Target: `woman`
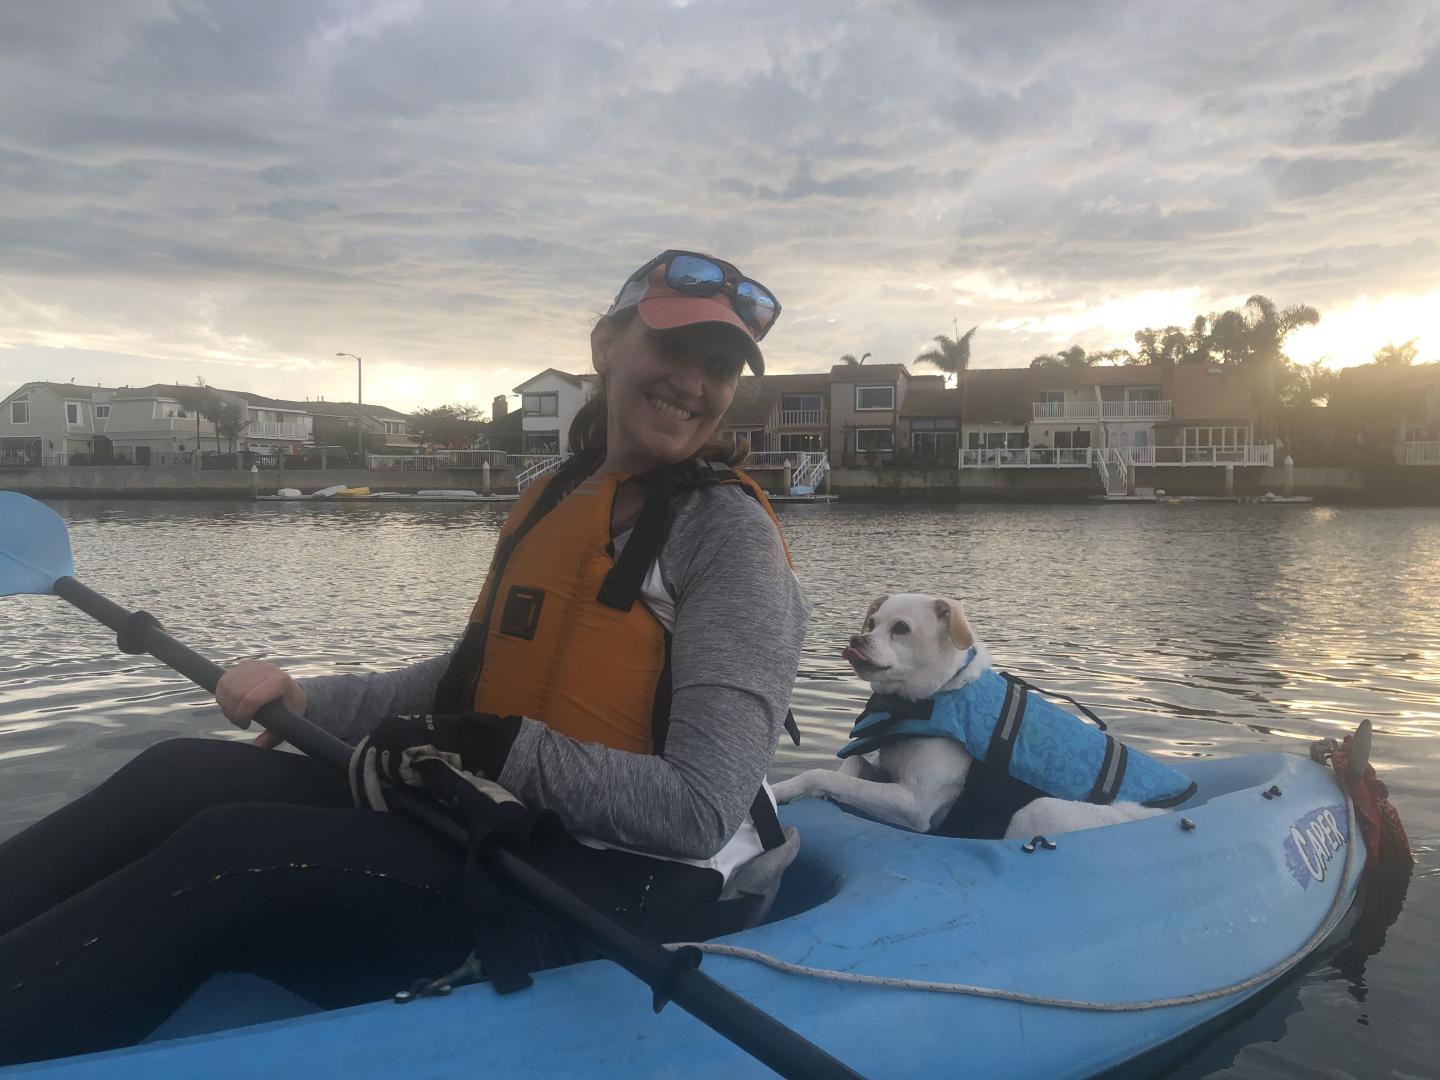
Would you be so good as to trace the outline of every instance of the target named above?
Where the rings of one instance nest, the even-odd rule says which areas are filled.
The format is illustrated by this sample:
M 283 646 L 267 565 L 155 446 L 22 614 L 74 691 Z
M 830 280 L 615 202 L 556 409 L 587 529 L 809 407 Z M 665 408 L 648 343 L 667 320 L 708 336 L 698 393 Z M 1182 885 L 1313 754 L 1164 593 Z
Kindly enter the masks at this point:
M 268 752 L 279 740 L 263 732 L 256 748 L 223 741 L 176 739 L 147 750 L 100 787 L 0 846 L 0 1062 L 26 1061 L 128 1044 L 146 1035 L 213 971 L 251 970 L 330 1008 L 376 999 L 455 966 L 476 944 L 460 858 L 420 827 L 383 809 L 381 782 L 414 782 L 416 760 L 441 754 L 470 776 L 499 784 L 533 809 L 553 812 L 570 832 L 535 854 L 551 875 L 600 906 L 663 940 L 731 931 L 755 915 L 755 904 L 729 902 L 727 891 L 777 838 L 763 777 L 784 721 L 807 614 L 772 516 L 749 482 L 725 468 L 713 433 L 734 396 L 742 365 L 764 372 L 759 343 L 780 309 L 770 293 L 724 261 L 672 250 L 632 274 L 590 339 L 601 390 L 575 418 L 567 467 L 525 493 L 509 519 L 466 632 L 452 653 L 398 672 L 297 680 L 262 660 L 238 664 L 221 679 L 215 697 L 230 721 L 247 728 L 261 704 L 277 699 L 343 738 L 358 743 L 351 782 L 298 755 Z M 509 962 L 531 970 L 581 955 L 576 941 L 511 906 Z M 479 573 L 456 568 L 457 609 Z

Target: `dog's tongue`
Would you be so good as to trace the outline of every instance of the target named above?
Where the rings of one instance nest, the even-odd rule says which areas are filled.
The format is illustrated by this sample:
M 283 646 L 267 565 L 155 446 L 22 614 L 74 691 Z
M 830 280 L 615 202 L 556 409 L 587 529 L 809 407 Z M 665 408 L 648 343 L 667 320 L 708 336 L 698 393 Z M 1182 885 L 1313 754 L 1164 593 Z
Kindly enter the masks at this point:
M 854 665 L 860 665 L 873 666 L 873 663 L 868 656 L 853 646 L 847 646 L 842 652 L 842 658 Z

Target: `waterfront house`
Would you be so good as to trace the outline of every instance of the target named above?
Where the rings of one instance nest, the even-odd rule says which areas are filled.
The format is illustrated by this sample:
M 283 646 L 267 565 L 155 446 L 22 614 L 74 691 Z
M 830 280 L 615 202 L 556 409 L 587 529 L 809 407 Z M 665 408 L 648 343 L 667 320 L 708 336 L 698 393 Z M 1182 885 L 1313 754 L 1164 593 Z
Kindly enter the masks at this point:
M 1440 362 L 1402 367 L 1384 367 L 1370 363 L 1342 370 L 1329 400 L 1329 411 L 1333 413 L 1336 429 L 1351 448 L 1352 457 L 1360 463 L 1374 465 L 1440 465 Z
M 176 387 L 160 383 L 140 388 L 85 386 L 69 383 L 33 382 L 24 384 L 0 402 L 0 462 L 11 465 L 148 464 L 168 463 L 196 449 L 197 439 L 214 437 L 213 423 L 197 417 L 182 404 Z
M 568 434 L 571 423 L 580 407 L 597 391 L 599 379 L 594 375 L 575 375 L 552 368 L 548 368 L 512 389 L 515 394 L 521 395 L 522 431 L 522 453 L 529 455 L 568 455 L 570 451 Z
M 310 410 L 313 403 L 281 400 L 244 391 L 226 392 L 241 402 L 246 410 L 246 422 L 239 440 L 239 450 L 258 453 L 270 457 L 300 455 L 305 447 L 314 445 L 314 417 Z
M 824 451 L 829 447 L 829 383 L 827 374 L 768 374 L 764 376 L 742 376 L 734 400 L 723 421 L 720 437 L 731 443 L 743 438 L 755 453 L 793 454 Z

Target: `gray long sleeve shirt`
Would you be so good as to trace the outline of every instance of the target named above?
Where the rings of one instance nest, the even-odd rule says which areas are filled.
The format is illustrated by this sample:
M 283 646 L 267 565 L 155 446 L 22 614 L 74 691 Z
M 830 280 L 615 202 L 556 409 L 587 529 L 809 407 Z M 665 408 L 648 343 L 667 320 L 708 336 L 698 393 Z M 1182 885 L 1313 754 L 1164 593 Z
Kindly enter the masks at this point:
M 798 664 L 808 611 L 774 525 L 762 507 L 738 487 L 729 485 L 692 491 L 677 499 L 658 563 L 662 584 L 674 604 L 670 724 L 663 756 L 630 753 L 572 739 L 531 718 L 523 721 L 498 781 L 530 805 L 555 810 L 570 830 L 616 845 L 670 857 L 704 859 L 714 855 L 743 823 L 777 745 Z M 387 673 L 331 676 L 299 680 L 309 700 L 308 718 L 352 743 L 390 714 L 430 712 L 437 685 L 450 659 L 447 655 Z

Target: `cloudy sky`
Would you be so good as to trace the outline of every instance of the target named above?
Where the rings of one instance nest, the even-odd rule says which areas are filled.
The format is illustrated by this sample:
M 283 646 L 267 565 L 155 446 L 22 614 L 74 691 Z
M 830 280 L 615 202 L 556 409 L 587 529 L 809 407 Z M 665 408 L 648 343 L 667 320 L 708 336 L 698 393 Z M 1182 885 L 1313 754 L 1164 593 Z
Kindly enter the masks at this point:
M 909 362 L 933 335 L 977 324 L 975 366 L 1014 366 L 1055 347 L 1132 345 L 1133 330 L 1235 305 L 1254 292 L 1319 307 L 1323 321 L 1292 339 L 1292 357 L 1356 364 L 1386 342 L 1420 338 L 1421 360 L 1440 357 L 1440 17 L 1427 0 L 1364 5 L 1342 0 L 1078 3 L 605 0 L 508 4 L 473 0 L 20 0 L 0 5 L 0 396 L 29 378 L 124 384 L 193 380 L 287 397 L 354 398 L 354 365 L 337 350 L 365 357 L 365 398 L 405 409 L 459 400 L 483 405 L 545 366 L 586 370 L 588 328 L 630 270 L 665 246 L 717 251 L 772 287 L 785 310 L 766 347 L 772 370 L 819 370 L 845 351 Z

